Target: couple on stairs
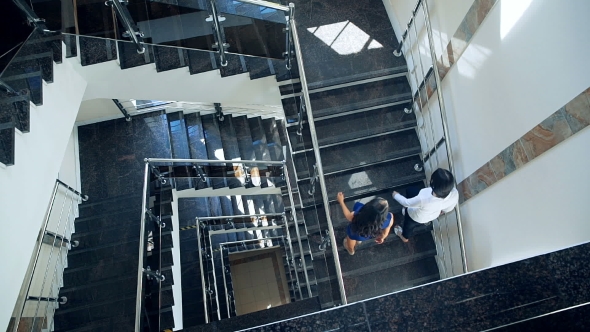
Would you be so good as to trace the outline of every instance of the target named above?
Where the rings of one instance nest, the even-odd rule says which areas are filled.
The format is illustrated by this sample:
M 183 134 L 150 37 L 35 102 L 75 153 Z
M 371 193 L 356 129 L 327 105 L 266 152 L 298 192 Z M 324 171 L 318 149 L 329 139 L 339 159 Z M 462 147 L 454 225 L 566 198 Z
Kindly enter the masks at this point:
M 447 170 L 439 168 L 431 175 L 430 186 L 421 190 L 416 187 L 411 187 L 406 190 L 406 197 L 394 191 L 392 197 L 403 206 L 402 211 L 395 214 L 389 212 L 389 205 L 386 199 L 377 197 L 365 204 L 356 202 L 351 212 L 344 202 L 344 196 L 342 192 L 338 193 L 337 198 L 346 219 L 350 222 L 346 228 L 347 235 L 343 241 L 343 246 L 350 255 L 354 255 L 357 242 L 375 239 L 375 243 L 382 244 L 393 226 L 395 234 L 407 243 L 409 238 L 413 236 L 414 230 L 421 224 L 427 224 L 442 214 L 452 211 L 458 202 L 458 192 L 454 186 L 454 176 Z

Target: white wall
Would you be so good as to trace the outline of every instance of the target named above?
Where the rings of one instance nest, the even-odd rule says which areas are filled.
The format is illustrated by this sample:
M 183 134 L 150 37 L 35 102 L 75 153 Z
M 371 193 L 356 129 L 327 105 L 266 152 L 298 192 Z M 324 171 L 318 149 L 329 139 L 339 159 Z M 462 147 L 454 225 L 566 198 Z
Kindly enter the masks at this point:
M 457 179 L 460 182 L 540 122 L 590 86 L 590 68 L 587 64 L 590 45 L 584 37 L 590 35 L 590 22 L 586 17 L 590 10 L 590 2 L 581 0 L 570 1 L 566 7 L 562 2 L 548 0 L 499 0 L 475 34 L 466 50 L 444 79 L 442 89 L 446 106 Z M 588 165 L 588 152 L 580 150 L 584 136 L 588 143 L 588 133 L 585 131 L 566 141 L 473 198 L 463 205 L 462 212 L 470 271 L 540 254 L 590 240 L 590 233 L 582 217 L 589 212 L 578 206 L 586 204 L 580 197 L 585 197 L 578 183 L 588 183 L 583 167 Z M 435 38 L 435 48 L 439 56 L 471 5 L 472 0 L 444 1 L 444 7 L 436 8 L 434 1 L 429 1 Z M 415 1 L 389 0 L 398 21 L 407 23 L 408 13 Z M 413 45 L 414 55 L 420 53 L 424 63 L 431 60 L 419 23 L 420 46 Z M 427 126 L 421 133 L 423 142 L 429 134 L 431 143 L 440 137 L 440 126 L 435 124 L 433 136 Z M 548 193 L 544 188 L 555 188 L 561 196 L 557 202 L 546 201 Z M 448 246 L 458 248 L 456 232 L 449 231 Z M 550 234 L 550 229 L 557 222 L 561 223 L 559 235 Z M 439 109 L 436 105 L 426 111 L 436 115 Z M 539 206 L 553 207 L 540 212 Z M 514 233 L 506 237 L 507 228 Z M 428 112 L 424 116 L 428 125 Z
M 464 214 L 466 243 L 471 269 L 474 270 L 507 263 L 586 242 L 590 239 L 590 224 L 587 219 L 590 213 L 585 184 L 590 184 L 590 172 L 588 172 L 588 142 L 590 142 L 590 127 L 587 128 L 530 162 L 518 171 L 509 175 L 482 193 L 467 201 L 461 208 Z
M 16 154 L 15 165 L 0 170 L 0 183 L 2 187 L 0 194 L 0 220 L 3 226 L 4 239 L 0 243 L 0 252 L 4 253 L 2 265 L 3 276 L 0 296 L 3 300 L 0 305 L 0 326 L 7 326 L 30 260 L 39 230 L 40 230 L 56 178 L 61 167 L 64 154 L 70 138 L 76 115 L 87 84 L 75 71 L 67 60 L 62 64 L 53 66 L 55 83 L 44 85 L 44 105 L 39 107 L 31 107 L 30 119 L 31 123 L 30 133 L 16 135 Z
M 153 64 L 121 70 L 116 60 L 84 67 L 77 63 L 76 69 L 89 83 L 83 100 L 88 100 L 97 98 L 122 99 L 190 101 L 210 103 L 219 102 L 223 104 L 242 104 L 281 105 L 280 96 L 278 85 L 274 76 L 253 80 L 248 79 L 250 74 L 246 73 L 222 78 L 217 70 L 194 75 L 190 75 L 187 67 L 158 73 Z

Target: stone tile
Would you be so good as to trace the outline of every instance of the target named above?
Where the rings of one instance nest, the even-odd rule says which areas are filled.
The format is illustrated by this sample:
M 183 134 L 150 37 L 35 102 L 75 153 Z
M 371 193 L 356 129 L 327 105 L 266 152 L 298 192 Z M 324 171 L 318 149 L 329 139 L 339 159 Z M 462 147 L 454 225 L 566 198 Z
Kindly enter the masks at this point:
M 469 181 L 468 180 L 469 189 L 468 189 L 473 196 L 484 190 L 496 182 L 496 177 L 493 171 L 489 162 L 485 164 L 468 177 Z
M 476 11 L 476 21 L 478 26 L 476 27 L 479 27 L 494 5 L 496 4 L 497 0 L 476 0 L 473 6 L 477 6 Z
M 528 162 L 529 160 L 524 150 L 524 148 L 520 140 L 520 139 L 515 142 L 509 146 L 499 154 L 490 160 L 490 166 L 493 171 L 495 175 L 497 180 L 499 180 L 508 175 Z
M 564 108 L 565 114 L 566 119 L 572 131 L 572 133 L 576 133 L 590 124 L 590 88 L 582 93 L 566 104 Z
M 566 119 L 564 109 L 562 108 L 550 116 L 522 137 L 521 140 L 529 160 L 533 159 L 545 152 L 572 135 L 572 131 Z
M 459 193 L 459 204 L 462 204 L 473 196 L 472 192 L 471 191 L 471 187 L 469 184 L 469 178 L 467 178 L 458 184 L 457 185 L 457 189 Z

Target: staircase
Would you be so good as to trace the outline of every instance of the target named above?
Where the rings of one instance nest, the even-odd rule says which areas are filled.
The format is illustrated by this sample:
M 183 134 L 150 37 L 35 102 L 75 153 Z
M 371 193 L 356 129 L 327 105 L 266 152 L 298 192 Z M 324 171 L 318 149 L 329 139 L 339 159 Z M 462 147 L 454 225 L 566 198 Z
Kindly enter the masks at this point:
M 246 164 L 241 170 L 216 163 L 196 168 L 182 163 L 158 166 L 151 176 L 149 208 L 153 216 L 144 235 L 154 242 L 143 263 L 167 277 L 160 283 L 153 279 L 145 283 L 142 322 L 148 330 L 172 329 L 180 318 L 186 331 L 214 320 L 219 330 L 231 330 L 261 324 L 342 304 L 335 260 L 330 246 L 337 246 L 347 303 L 351 303 L 440 279 L 431 226 L 424 226 L 407 245 L 391 233 L 384 244 L 362 243 L 352 257 L 341 247 L 347 223 L 335 199 L 338 192 L 343 191 L 349 208 L 357 201 L 366 201 L 378 195 L 389 201 L 391 213 L 402 209 L 390 196 L 394 190 L 404 194 L 409 185 L 423 187 L 426 177 L 421 168 L 421 149 L 416 132 L 416 117 L 405 109 L 411 109 L 412 96 L 404 60 L 390 55 L 397 45 L 382 5 L 371 7 L 372 23 L 354 19 L 351 13 L 366 12 L 361 1 L 346 0 L 337 4 L 327 3 L 312 8 L 308 2 L 295 1 L 311 104 L 308 110 L 301 109 L 301 86 L 296 61 L 288 71 L 283 61 L 228 53 L 228 66 L 221 66 L 215 53 L 166 45 L 148 45 L 144 54 L 137 54 L 134 44 L 89 36 L 44 36 L 34 31 L 30 44 L 43 46 L 29 50 L 23 47 L 19 62 L 26 64 L 21 71 L 5 71 L 0 78 L 14 88 L 1 95 L 2 112 L 0 161 L 7 165 L 14 164 L 14 129 L 27 132 L 27 106 L 42 102 L 43 81 L 51 82 L 51 69 L 63 40 L 66 57 L 80 56 L 82 66 L 118 60 L 122 70 L 143 65 L 155 66 L 157 72 L 187 67 L 189 75 L 218 70 L 222 78 L 248 72 L 251 79 L 275 76 L 280 86 L 285 119 L 240 116 L 192 113 L 160 111 L 134 116 L 131 123 L 121 119 L 79 127 L 80 161 L 83 192 L 92 198 L 81 206 L 72 239 L 81 243 L 69 253 L 61 294 L 70 300 L 55 312 L 55 331 L 96 331 L 133 330 L 134 326 L 144 158 L 208 159 L 246 161 L 286 161 L 286 170 L 269 165 Z M 249 324 L 238 315 L 231 272 L 226 269 L 230 254 L 269 247 L 284 251 L 282 264 L 288 279 L 289 304 L 268 311 L 277 315 L 249 314 Z M 381 46 L 367 47 L 353 55 L 340 54 L 308 30 L 342 21 L 352 22 Z M 329 201 L 325 205 L 314 171 L 315 159 L 308 117 L 313 114 Z M 202 12 L 203 1 L 195 1 L 185 8 L 153 1 L 151 9 L 188 10 L 187 14 Z M 326 210 L 331 217 L 336 243 L 328 242 Z M 246 17 L 266 14 L 236 7 L 227 7 Z M 180 283 L 182 300 L 175 298 L 173 288 Z M 173 305 L 182 306 L 182 317 L 175 316 Z M 173 251 L 180 250 L 180 262 L 174 260 Z M 281 175 L 287 172 L 291 191 Z M 180 264 L 180 275 L 173 274 L 174 267 Z M 173 232 L 179 233 L 179 243 L 175 243 Z

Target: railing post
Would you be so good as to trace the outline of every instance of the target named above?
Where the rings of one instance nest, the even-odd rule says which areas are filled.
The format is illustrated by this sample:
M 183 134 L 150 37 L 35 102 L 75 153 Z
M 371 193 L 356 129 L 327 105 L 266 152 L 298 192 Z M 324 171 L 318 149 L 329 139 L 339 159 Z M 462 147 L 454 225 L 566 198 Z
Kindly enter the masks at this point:
M 205 318 L 205 323 L 209 323 L 210 322 L 207 307 L 207 301 L 204 272 L 203 261 L 201 246 L 201 241 L 200 224 L 198 216 L 197 218 L 196 216 L 195 221 L 197 232 L 198 250 L 201 279 L 204 308 Z
M 440 106 L 442 125 L 445 139 L 445 143 L 450 172 L 456 175 L 452 158 L 453 156 L 451 145 L 450 145 L 448 125 L 446 121 L 447 117 L 442 91 L 441 79 L 439 74 L 436 53 L 434 47 L 433 37 L 429 14 L 428 1 L 423 1 L 423 5 L 422 9 L 424 14 L 431 56 L 435 78 L 437 95 L 439 100 Z M 464 273 L 468 272 L 468 267 L 461 219 L 460 208 L 458 203 L 455 208 L 458 228 L 463 270 Z M 456 184 L 456 176 L 455 178 L 455 186 Z
M 343 281 L 342 273 L 339 259 L 336 239 L 329 209 L 329 202 L 321 159 L 313 115 L 303 62 L 298 34 L 294 14 L 294 4 L 290 2 L 289 7 L 292 8 L 290 17 L 291 25 L 290 23 L 295 49 L 295 53 L 298 64 L 302 91 L 307 107 L 308 124 L 310 129 L 315 158 L 316 158 L 317 168 L 320 185 L 328 226 L 329 233 L 332 244 L 332 250 L 340 293 L 342 304 L 347 304 L 346 296 Z
M 144 254 L 145 230 L 145 221 L 147 204 L 147 200 L 150 170 L 149 160 L 145 159 L 143 192 L 142 203 L 142 212 L 140 222 L 139 254 L 137 277 L 136 305 L 135 332 L 141 332 L 141 326 L 142 298 L 143 278 L 143 258 Z

